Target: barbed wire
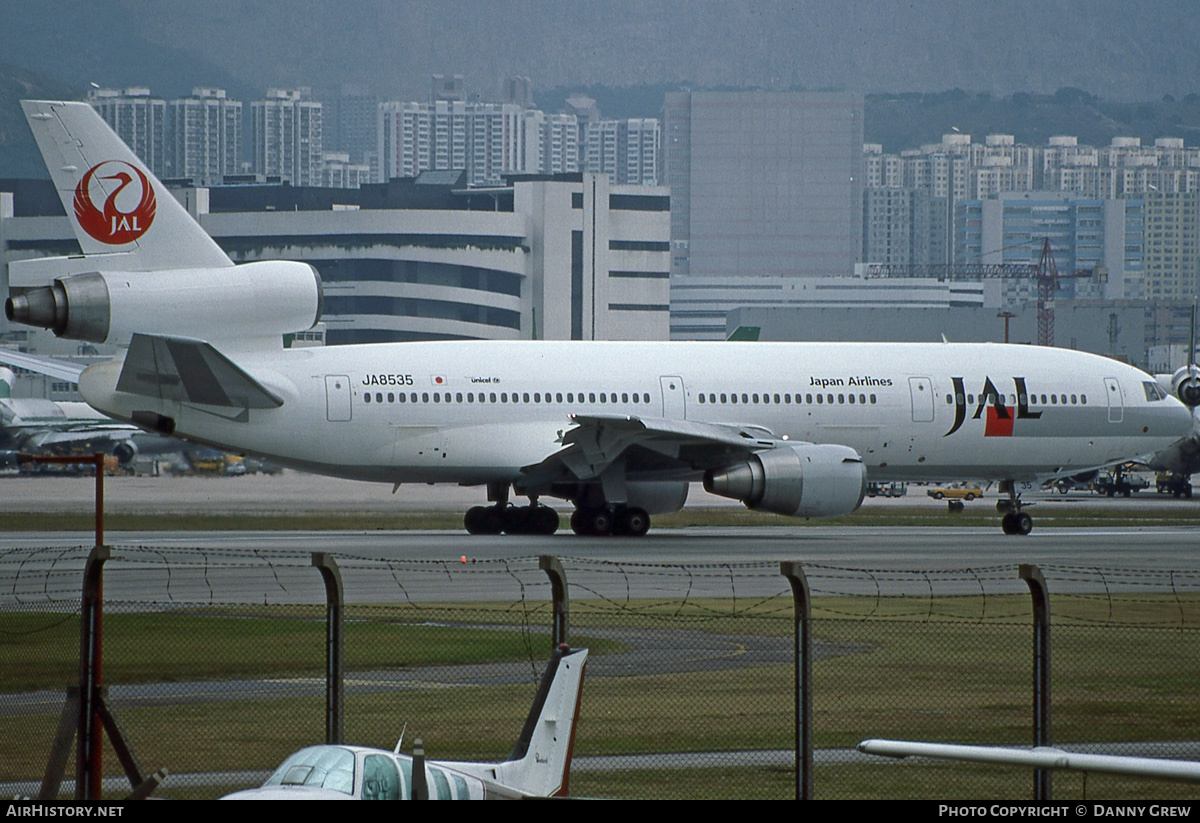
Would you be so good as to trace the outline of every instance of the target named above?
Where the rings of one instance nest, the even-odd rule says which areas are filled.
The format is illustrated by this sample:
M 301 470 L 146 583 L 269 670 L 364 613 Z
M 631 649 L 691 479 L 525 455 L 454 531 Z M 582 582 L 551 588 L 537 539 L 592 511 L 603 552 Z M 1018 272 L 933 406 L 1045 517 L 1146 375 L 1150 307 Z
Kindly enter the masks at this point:
M 154 609 L 204 605 L 323 604 L 325 590 L 308 553 L 276 549 L 227 549 L 219 547 L 173 547 L 140 544 L 111 546 L 105 569 L 105 601 Z M 645 619 L 699 622 L 750 615 L 791 615 L 791 592 L 775 561 L 751 561 L 685 564 L 616 561 L 560 555 L 574 602 L 590 611 L 637 615 Z M 906 569 L 803 564 L 818 617 L 973 622 L 1009 621 L 1029 617 L 1028 592 L 1013 563 L 957 569 Z M 549 583 L 535 556 L 414 560 L 378 558 L 350 552 L 336 554 L 348 603 L 385 603 L 419 609 L 441 602 L 470 602 L 511 613 L 526 621 L 549 600 Z M 1052 613 L 1059 619 L 1077 623 L 1159 625 L 1183 628 L 1200 626 L 1200 570 L 1167 570 L 1051 564 L 1039 567 L 1050 589 Z M 84 567 L 91 545 L 12 548 L 0 551 L 0 608 L 77 609 Z M 1163 602 L 1170 604 L 1170 619 L 1164 618 Z

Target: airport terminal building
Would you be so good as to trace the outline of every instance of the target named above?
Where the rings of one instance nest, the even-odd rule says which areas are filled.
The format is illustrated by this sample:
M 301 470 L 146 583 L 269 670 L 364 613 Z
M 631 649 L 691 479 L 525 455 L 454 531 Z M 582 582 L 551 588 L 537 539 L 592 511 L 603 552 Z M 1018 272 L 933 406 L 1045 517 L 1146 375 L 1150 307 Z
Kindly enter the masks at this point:
M 327 344 L 446 339 L 666 340 L 669 335 L 669 268 L 670 200 L 665 187 L 610 184 L 607 175 L 585 173 L 507 177 L 503 185 L 481 188 L 466 187 L 463 172 L 433 172 L 352 190 L 297 187 L 251 180 L 244 185 L 175 189 L 176 196 L 236 263 L 273 259 L 301 260 L 317 267 L 324 283 Z M 0 239 L 5 262 L 79 252 L 54 191 L 39 191 L 40 181 L 0 182 Z M 44 354 L 76 354 L 76 344 L 21 329 L 4 328 L 6 341 Z M 13 281 L 13 289 L 45 285 Z

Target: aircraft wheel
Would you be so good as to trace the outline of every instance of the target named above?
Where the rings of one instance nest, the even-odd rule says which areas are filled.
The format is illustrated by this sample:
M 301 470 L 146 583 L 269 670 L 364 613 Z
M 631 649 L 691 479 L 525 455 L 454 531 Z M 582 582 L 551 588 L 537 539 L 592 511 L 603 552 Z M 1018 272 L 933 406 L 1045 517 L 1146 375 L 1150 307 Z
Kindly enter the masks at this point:
M 626 535 L 638 537 L 645 535 L 650 527 L 650 517 L 644 509 L 634 507 L 623 510 L 619 515 L 619 521 L 621 533 Z
M 606 508 L 595 509 L 590 510 L 586 518 L 590 534 L 598 536 L 607 536 L 613 533 L 614 521 L 613 513 Z
M 486 509 L 482 506 L 474 506 L 467 511 L 464 517 L 464 524 L 466 531 L 470 534 L 485 534 Z
M 500 533 L 504 522 L 502 513 L 495 507 L 475 506 L 468 510 L 464 518 L 464 525 L 469 534 L 495 535 Z
M 1028 514 L 1024 512 L 1020 512 L 1015 515 L 1014 522 L 1015 534 L 1026 535 L 1030 534 L 1033 528 L 1033 524 L 1032 517 Z
M 548 506 L 537 506 L 533 511 L 532 524 L 533 522 L 533 531 L 538 534 L 547 535 L 552 535 L 558 530 L 560 523 L 560 519 L 558 513 L 552 508 Z
M 502 529 L 507 534 L 524 534 L 529 532 L 530 507 L 510 506 L 502 510 Z
M 573 532 L 577 535 L 586 535 L 590 534 L 588 527 L 588 519 L 586 515 L 586 510 L 582 508 L 576 508 L 572 514 L 570 520 L 570 525 Z
M 1184 489 L 1184 496 L 1189 499 L 1193 498 L 1192 497 L 1192 487 L 1189 483 Z
M 1001 524 L 1003 533 L 1009 535 L 1016 534 L 1015 516 L 1013 513 L 1009 512 L 1002 517 Z

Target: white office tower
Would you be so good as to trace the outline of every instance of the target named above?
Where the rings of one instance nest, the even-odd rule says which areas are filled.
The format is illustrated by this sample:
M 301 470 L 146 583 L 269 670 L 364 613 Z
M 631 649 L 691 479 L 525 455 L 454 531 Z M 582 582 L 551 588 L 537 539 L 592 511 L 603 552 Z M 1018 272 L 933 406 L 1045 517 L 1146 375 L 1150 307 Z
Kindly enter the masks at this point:
M 166 104 L 164 100 L 151 97 L 149 89 L 145 87 L 130 87 L 123 90 L 107 89 L 94 89 L 88 93 L 88 102 L 141 160 L 146 163 L 154 174 L 161 177 L 173 175 L 174 171 L 167 167 L 166 132 Z
M 264 100 L 251 103 L 254 158 L 254 172 L 263 175 L 278 175 L 291 181 L 293 185 L 320 185 L 322 178 L 323 146 L 322 128 L 323 108 L 320 102 L 306 99 L 303 90 L 269 89 Z
M 238 173 L 242 133 L 242 102 L 228 99 L 225 89 L 193 88 L 191 97 L 172 100 L 170 104 L 173 135 L 174 157 L 171 177 L 188 178 L 200 184 L 219 183 L 223 175 Z

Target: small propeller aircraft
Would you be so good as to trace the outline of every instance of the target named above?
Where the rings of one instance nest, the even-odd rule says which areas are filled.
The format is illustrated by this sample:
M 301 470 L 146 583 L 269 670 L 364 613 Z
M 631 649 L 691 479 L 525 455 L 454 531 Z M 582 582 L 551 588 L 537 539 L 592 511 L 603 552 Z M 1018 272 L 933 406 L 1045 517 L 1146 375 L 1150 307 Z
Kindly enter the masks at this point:
M 554 651 L 511 757 L 500 763 L 436 762 L 381 749 L 335 744 L 311 746 L 298 751 L 284 761 L 260 788 L 236 792 L 221 799 L 232 800 L 284 800 L 515 799 L 566 795 L 587 650 L 562 647 Z

